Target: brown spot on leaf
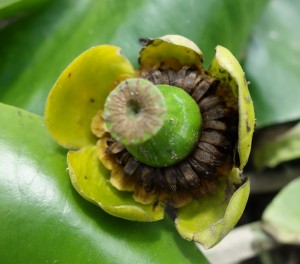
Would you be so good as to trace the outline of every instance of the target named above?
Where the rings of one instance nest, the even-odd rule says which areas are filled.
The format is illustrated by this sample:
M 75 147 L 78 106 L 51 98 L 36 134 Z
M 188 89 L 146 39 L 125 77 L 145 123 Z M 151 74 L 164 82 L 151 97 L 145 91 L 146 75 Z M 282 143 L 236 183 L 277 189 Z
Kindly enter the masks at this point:
M 93 103 L 95 102 L 95 99 L 94 98 L 90 98 L 90 102 Z
M 251 127 L 248 120 L 246 120 L 246 127 L 248 134 L 251 130 Z
M 71 75 L 71 71 L 68 75 L 68 78 L 70 78 L 72 74 Z

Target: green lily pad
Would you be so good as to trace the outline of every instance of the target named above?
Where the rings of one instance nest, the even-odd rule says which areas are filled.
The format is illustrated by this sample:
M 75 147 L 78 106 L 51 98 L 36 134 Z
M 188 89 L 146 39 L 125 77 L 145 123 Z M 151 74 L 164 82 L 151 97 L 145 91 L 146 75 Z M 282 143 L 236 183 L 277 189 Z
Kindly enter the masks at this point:
M 257 169 L 261 169 L 266 167 L 273 168 L 281 163 L 300 158 L 300 123 L 299 123 L 286 132 L 281 134 L 272 140 L 261 142 L 255 149 L 253 153 L 253 160 L 254 164 Z
M 300 196 L 300 177 L 290 183 L 284 188 L 278 194 L 268 206 L 264 212 L 262 217 L 264 225 L 265 230 L 269 232 L 276 240 L 282 243 L 291 244 L 295 244 L 300 245 L 300 208 L 299 204 Z
M 271 1 L 267 7 L 262 18 L 258 24 L 253 34 L 247 53 L 247 59 L 245 62 L 244 69 L 250 82 L 251 93 L 256 113 L 258 127 L 263 127 L 274 124 L 282 123 L 300 119 L 300 110 L 299 105 L 300 91 L 299 87 L 300 81 L 300 36 L 299 32 L 300 16 L 299 17 L 300 3 L 298 0 L 286 0 L 284 1 Z
M 14 16 L 23 16 L 44 5 L 45 3 L 51 1 L 49 0 L 1 0 L 0 3 L 0 19 L 9 18 L 7 17 Z
M 14 4 L 17 4 L 15 3 L 22 1 L 20 0 L 2 0 L 0 4 L 0 9 L 3 9 Z
M 64 68 L 79 54 L 93 46 L 101 44 L 111 44 L 121 47 L 125 55 L 137 66 L 138 53 L 141 47 L 138 42 L 139 38 L 153 38 L 169 34 L 177 34 L 185 36 L 195 42 L 200 47 L 205 56 L 204 60 L 209 64 L 214 54 L 213 48 L 219 44 L 228 48 L 240 59 L 257 18 L 266 4 L 267 0 L 234 0 L 222 1 L 216 0 L 183 1 L 139 0 L 76 0 L 58 0 L 50 2 L 46 7 L 0 31 L 0 43 L 0 101 L 17 106 L 42 115 L 47 96 L 51 88 Z
M 207 263 L 200 251 L 190 242 L 183 240 L 177 233 L 171 219 L 166 219 L 152 223 L 143 223 L 128 221 L 111 216 L 79 196 L 72 186 L 67 171 L 66 152 L 55 143 L 48 134 L 41 117 L 10 106 L 0 104 L 0 222 L 0 246 L 1 250 L 0 262 L 17 264 L 26 263 L 166 263 Z
M 221 240 L 231 231 L 238 221 L 244 210 L 249 195 L 250 185 L 248 180 L 235 191 L 234 183 L 237 183 L 239 178 L 239 169 L 233 169 L 229 176 L 223 179 L 218 185 L 213 193 L 200 199 L 197 201 L 195 200 L 190 204 L 178 210 L 178 217 L 176 220 L 176 226 L 178 231 L 184 238 L 198 242 L 205 248 L 210 248 L 217 244 Z

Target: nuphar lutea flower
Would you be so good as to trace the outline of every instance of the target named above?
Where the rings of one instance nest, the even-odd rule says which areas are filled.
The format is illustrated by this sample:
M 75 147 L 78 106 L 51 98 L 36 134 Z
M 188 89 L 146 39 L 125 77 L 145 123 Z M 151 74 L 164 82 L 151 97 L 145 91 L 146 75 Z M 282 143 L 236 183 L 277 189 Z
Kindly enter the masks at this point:
M 206 71 L 202 65 L 202 53 L 195 43 L 181 36 L 168 35 L 155 39 L 143 40 L 144 46 L 140 52 L 139 67 L 136 71 L 128 60 L 122 55 L 120 48 L 109 45 L 101 45 L 90 49 L 78 56 L 63 72 L 50 92 L 45 108 L 45 121 L 52 136 L 61 145 L 69 150 L 67 158 L 70 177 L 73 185 L 80 195 L 97 205 L 110 214 L 124 219 L 138 221 L 156 221 L 163 218 L 166 206 L 173 207 L 176 214 L 175 226 L 183 238 L 196 241 L 208 248 L 220 241 L 235 225 L 243 212 L 249 193 L 249 181 L 242 173 L 250 152 L 254 123 L 254 111 L 243 70 L 232 54 L 225 47 L 217 46 L 215 57 Z

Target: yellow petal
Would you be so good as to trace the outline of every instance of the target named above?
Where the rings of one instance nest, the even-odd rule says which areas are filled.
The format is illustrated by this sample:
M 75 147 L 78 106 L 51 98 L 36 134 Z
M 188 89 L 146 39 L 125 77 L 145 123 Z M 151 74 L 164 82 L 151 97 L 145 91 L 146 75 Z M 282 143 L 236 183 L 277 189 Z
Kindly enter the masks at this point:
M 141 70 L 149 70 L 154 69 L 163 65 L 163 67 L 170 68 L 177 70 L 184 66 L 193 66 L 202 69 L 202 52 L 196 44 L 190 40 L 182 36 L 178 35 L 166 35 L 159 38 L 153 39 L 149 39 L 147 45 L 141 50 L 139 59 Z
M 243 184 L 236 190 L 234 185 L 239 183 L 239 170 L 235 168 L 231 172 L 230 174 L 222 179 L 216 188 L 213 193 L 205 196 L 198 200 L 195 200 L 186 206 L 178 209 L 178 217 L 176 220 L 176 228 L 183 238 L 195 241 L 201 244 L 206 248 L 209 248 L 215 245 L 231 231 L 240 218 L 244 210 L 249 194 L 249 180 Z
M 63 146 L 70 149 L 78 149 L 96 142 L 96 138 L 91 131 L 91 121 L 99 109 L 102 109 L 106 98 L 109 93 L 116 85 L 121 80 L 134 76 L 134 69 L 130 63 L 121 53 L 120 48 L 114 46 L 102 45 L 90 49 L 81 54 L 64 70 L 53 87 L 47 99 L 45 111 L 45 120 L 51 134 L 56 141 Z
M 238 151 L 240 162 L 239 168 L 242 170 L 247 162 L 248 160 L 251 148 L 252 140 L 255 124 L 255 120 L 253 104 L 252 100 L 250 96 L 245 75 L 239 63 L 229 50 L 221 46 L 216 46 L 216 54 L 213 60 L 209 71 L 212 75 L 216 77 L 222 82 L 226 84 L 230 85 L 231 88 L 235 97 L 238 98 L 239 114 L 238 137 Z
M 98 158 L 97 153 L 96 146 L 89 146 L 77 151 L 69 151 L 68 156 L 68 164 L 71 180 L 74 187 L 81 196 L 100 207 L 109 214 L 129 220 L 140 221 L 156 221 L 162 219 L 164 214 L 164 210 L 160 205 L 154 204 L 145 205 L 135 202 L 132 196 L 132 193 L 119 191 L 112 186 L 109 182 L 109 176 L 110 172 L 102 165 Z

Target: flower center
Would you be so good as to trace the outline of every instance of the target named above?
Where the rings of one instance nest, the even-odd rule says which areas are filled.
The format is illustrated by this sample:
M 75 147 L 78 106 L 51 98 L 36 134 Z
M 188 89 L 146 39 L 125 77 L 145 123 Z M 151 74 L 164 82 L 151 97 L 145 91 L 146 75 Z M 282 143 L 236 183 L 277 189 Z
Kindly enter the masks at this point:
M 164 122 L 164 116 L 166 112 L 166 105 L 162 94 L 157 87 L 147 80 L 132 78 L 120 83 L 109 95 L 106 100 L 104 110 L 104 120 L 109 131 L 113 138 L 125 145 L 140 144 L 148 140 L 160 130 Z
M 127 103 L 127 111 L 126 115 L 130 118 L 130 117 L 134 117 L 133 118 L 138 116 L 141 112 L 142 107 L 138 101 L 134 100 L 129 100 Z
M 177 163 L 188 156 L 193 150 L 198 140 L 199 133 L 201 129 L 201 116 L 199 108 L 193 98 L 180 88 L 168 85 L 160 85 L 156 86 L 147 80 L 134 78 L 121 83 L 109 95 L 105 104 L 104 117 L 107 127 L 113 138 L 124 144 L 128 152 L 132 154 L 137 160 L 145 164 L 155 167 L 166 167 Z
M 212 191 L 218 178 L 228 173 L 231 169 L 233 165 L 234 159 L 233 151 L 236 145 L 237 139 L 237 129 L 238 121 L 237 102 L 233 95 L 229 86 L 223 85 L 217 79 L 188 67 L 184 67 L 178 71 L 169 69 L 163 70 L 158 69 L 151 71 L 141 72 L 141 77 L 149 81 L 157 87 L 165 86 L 168 87 L 176 86 L 175 89 L 180 89 L 189 94 L 197 105 L 198 109 L 201 109 L 202 123 L 198 136 L 196 144 L 191 152 L 187 157 L 175 164 L 168 166 L 156 166 L 148 165 L 135 157 L 130 151 L 128 145 L 124 149 L 124 144 L 120 143 L 112 133 L 101 139 L 103 146 L 103 155 L 107 158 L 113 160 L 123 168 L 123 175 L 119 180 L 118 187 L 133 184 L 136 192 L 140 191 L 161 196 L 161 199 L 175 207 L 180 207 L 195 198 L 199 198 Z M 135 104 L 129 103 L 130 112 L 138 112 L 137 115 L 144 116 L 144 105 L 138 100 L 138 108 Z M 167 107 L 164 117 L 165 119 L 168 115 Z M 125 130 L 126 131 L 133 126 L 127 126 Z M 163 125 L 157 133 L 163 130 Z M 152 160 L 157 154 L 151 156 Z M 106 125 L 111 121 L 106 120 Z M 141 93 L 145 96 L 148 93 Z M 148 102 L 147 98 L 146 100 L 142 102 Z

